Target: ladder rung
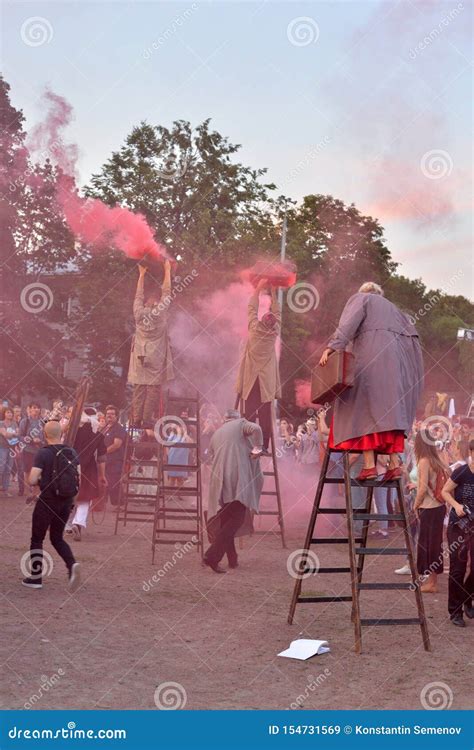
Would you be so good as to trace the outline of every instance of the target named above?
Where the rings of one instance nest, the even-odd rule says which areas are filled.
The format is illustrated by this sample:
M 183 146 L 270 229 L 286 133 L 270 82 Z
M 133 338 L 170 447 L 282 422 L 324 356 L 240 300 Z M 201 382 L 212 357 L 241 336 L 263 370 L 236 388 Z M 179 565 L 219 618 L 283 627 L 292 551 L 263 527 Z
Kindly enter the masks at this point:
M 179 543 L 183 544 L 187 543 L 193 540 L 183 538 L 167 539 L 158 538 L 157 534 L 153 540 L 153 545 L 162 544 L 175 544 Z M 197 536 L 197 531 L 192 533 Z M 199 546 L 199 542 L 197 542 L 195 546 Z M 181 531 L 180 529 L 180 533 L 182 533 Z
M 322 567 L 318 569 L 313 569 L 318 573 L 350 573 L 352 568 L 348 567 Z
M 363 513 L 355 512 L 353 515 L 354 520 L 404 520 L 404 515 L 401 513 L 381 514 L 373 513 Z
M 364 626 L 394 625 L 407 625 L 422 624 L 419 618 L 388 619 L 382 618 L 380 619 L 361 619 L 361 625 Z
M 264 511 L 260 510 L 258 516 L 278 515 L 279 515 L 279 512 L 277 511 Z
M 155 493 L 154 495 L 151 494 L 131 493 L 127 493 L 127 500 L 128 502 L 132 502 L 136 500 L 147 500 L 151 503 L 155 503 L 157 498 Z
M 319 513 L 328 514 L 346 514 L 346 508 L 319 508 L 317 512 Z
M 176 496 L 183 495 L 181 496 L 192 495 L 196 495 L 199 488 L 188 488 L 182 487 L 180 488 L 167 485 L 163 485 L 159 487 L 159 492 L 165 494 L 172 494 Z
M 383 482 L 379 480 L 366 480 L 359 482 L 354 479 L 351 479 L 351 487 L 370 487 L 386 489 L 394 488 L 398 488 L 398 480 Z
M 387 555 L 407 555 L 408 553 L 406 548 L 364 548 L 356 548 L 355 551 L 356 554 L 365 554 L 370 555 L 374 554 Z
M 193 529 L 183 529 L 171 528 L 173 529 L 165 528 L 157 528 L 156 531 L 156 535 L 161 534 L 169 534 L 173 533 L 186 534 L 197 534 L 198 532 L 197 528 Z
M 275 474 L 276 473 L 272 472 L 265 471 L 261 473 L 265 476 L 275 476 Z
M 348 538 L 326 538 L 323 537 L 319 538 L 315 538 L 311 539 L 311 544 L 339 544 L 348 543 Z M 363 543 L 363 538 L 357 538 L 353 540 L 357 543 Z
M 134 517 L 136 516 L 129 513 L 128 512 L 126 516 L 119 516 L 118 521 L 132 521 L 136 523 L 137 522 L 145 522 L 152 523 L 154 519 L 154 515 L 150 515 L 148 518 L 138 517 Z
M 322 602 L 320 603 L 335 602 L 352 601 L 352 596 L 348 595 L 338 596 L 327 596 L 323 595 L 319 596 L 313 596 L 310 595 L 306 596 L 300 596 L 297 601 L 301 603 L 315 603 Z
M 196 470 L 200 467 L 197 465 L 189 465 L 169 464 L 167 463 L 162 465 L 163 470 L 178 470 L 182 471 L 187 470 L 189 471 Z
M 128 480 L 128 484 L 158 485 L 158 477 L 154 478 L 149 478 L 137 476 L 129 476 Z
M 359 583 L 358 586 L 359 590 L 390 590 L 405 589 L 410 590 L 414 583 Z
M 336 478 L 326 477 L 324 480 L 324 484 L 344 484 L 344 479 L 340 478 Z
M 136 458 L 137 457 L 131 457 L 133 458 L 129 458 L 129 462 L 133 467 L 138 466 L 157 466 L 157 460 L 148 460 Z
M 264 496 L 277 496 L 278 493 L 275 491 L 262 491 L 260 494 Z

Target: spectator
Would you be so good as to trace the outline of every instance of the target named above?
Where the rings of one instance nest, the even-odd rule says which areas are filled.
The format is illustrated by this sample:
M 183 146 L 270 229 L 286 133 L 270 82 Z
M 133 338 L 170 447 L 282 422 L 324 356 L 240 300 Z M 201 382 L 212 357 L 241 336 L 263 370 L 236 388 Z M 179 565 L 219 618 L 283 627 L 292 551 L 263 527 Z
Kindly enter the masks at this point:
M 474 613 L 473 601 L 474 595 L 474 462 L 474 439 L 469 442 L 469 450 L 471 462 L 458 466 L 444 486 L 442 493 L 444 500 L 451 506 L 448 525 L 448 544 L 450 559 L 449 583 L 448 592 L 448 609 L 452 624 L 459 627 L 465 627 L 463 616 L 463 608 L 467 618 L 474 619 Z M 466 573 L 468 557 L 470 558 L 470 568 L 466 578 Z M 471 518 L 466 519 L 467 513 L 471 513 Z
M 18 496 L 24 496 L 24 477 L 23 462 L 21 441 L 19 440 L 15 448 L 14 468 L 13 468 L 17 478 L 18 484 Z M 19 436 L 19 427 L 22 417 L 22 411 L 21 406 L 14 406 L 13 408 L 14 418 L 17 425 L 18 434 Z
M 15 447 L 18 443 L 18 427 L 14 417 L 13 409 L 9 407 L 2 407 L 0 414 L 0 477 L 2 494 L 7 497 L 11 497 L 9 490 L 10 480 L 15 453 Z
M 123 468 L 125 449 L 127 434 L 125 428 L 118 422 L 119 412 L 118 408 L 112 405 L 107 405 L 105 411 L 105 426 L 102 432 L 106 449 L 106 457 L 105 474 L 107 481 L 108 493 L 112 506 L 118 506 L 120 499 L 120 486 Z
M 41 408 L 38 403 L 34 402 L 28 406 L 27 415 L 21 420 L 19 428 L 19 433 L 24 444 L 22 456 L 25 484 L 28 484 L 29 477 L 33 464 L 33 460 L 39 448 L 43 446 L 44 442 L 43 427 L 43 422 L 41 418 Z
M 443 486 L 449 473 L 448 467 L 442 462 L 437 451 L 432 433 L 428 429 L 424 428 L 416 435 L 414 447 L 418 472 L 417 491 L 414 508 L 419 518 L 419 533 L 417 551 L 417 569 L 420 576 L 427 576 L 420 590 L 424 593 L 437 593 L 437 576 L 443 572 L 443 559 L 442 548 L 443 526 L 445 514 L 445 505 L 442 497 L 436 492 L 441 478 Z
M 106 449 L 103 436 L 101 432 L 94 433 L 90 416 L 83 412 L 81 421 L 74 444 L 74 448 L 79 457 L 81 468 L 81 482 L 80 489 L 75 501 L 75 513 L 71 523 L 71 529 L 73 537 L 77 542 L 81 540 L 82 532 L 86 527 L 91 503 L 98 499 L 105 490 L 107 485 L 105 471 Z

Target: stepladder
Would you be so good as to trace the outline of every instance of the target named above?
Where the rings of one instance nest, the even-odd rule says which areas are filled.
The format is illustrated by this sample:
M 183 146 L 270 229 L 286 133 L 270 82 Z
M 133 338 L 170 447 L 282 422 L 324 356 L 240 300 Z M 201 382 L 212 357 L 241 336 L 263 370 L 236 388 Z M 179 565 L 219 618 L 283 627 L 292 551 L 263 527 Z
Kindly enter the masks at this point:
M 273 402 L 271 408 L 271 425 L 269 445 L 269 455 L 261 458 L 262 469 L 264 484 L 261 494 L 259 513 L 253 516 L 254 535 L 275 535 L 280 536 L 283 548 L 287 548 L 286 541 L 280 479 L 278 469 L 278 453 L 275 436 L 275 410 Z M 238 395 L 236 402 L 236 408 L 240 408 L 241 415 L 245 415 L 245 401 Z M 269 529 L 261 529 L 263 518 L 274 519 Z M 258 423 L 258 415 L 255 421 Z
M 133 522 L 153 524 L 158 493 L 159 457 L 159 447 L 157 441 L 142 430 L 137 430 L 129 423 L 127 433 L 122 470 L 119 501 L 116 510 L 115 533 L 117 533 L 119 524 L 126 526 L 127 522 Z
M 178 546 L 183 545 L 186 549 L 194 547 L 203 556 L 203 508 L 202 497 L 201 452 L 200 397 L 198 392 L 193 397 L 174 395 L 168 392 L 165 402 L 165 413 L 161 420 L 160 432 L 157 436 L 159 448 L 159 462 L 157 486 L 157 500 L 154 508 L 152 546 L 152 562 L 155 558 L 156 547 L 161 544 Z
M 297 604 L 330 604 L 338 602 L 351 602 L 351 620 L 354 626 L 355 652 L 360 655 L 362 648 L 362 627 L 416 625 L 420 627 L 424 650 L 431 650 L 430 642 L 420 585 L 421 581 L 416 572 L 413 542 L 408 522 L 408 510 L 401 479 L 381 483 L 379 480 L 358 481 L 351 477 L 350 454 L 346 452 L 334 451 L 328 448 L 325 453 L 304 544 L 295 574 L 295 581 L 288 618 L 289 625 L 293 623 Z M 361 591 L 380 591 L 387 592 L 396 590 L 409 592 L 408 596 L 413 597 L 417 616 L 396 618 L 384 616 L 361 618 Z M 411 574 L 410 581 L 384 581 L 372 582 L 363 581 L 364 565 L 367 556 L 374 562 L 387 556 L 402 556 L 407 559 Z M 343 593 L 344 589 L 316 595 L 302 593 L 303 582 L 325 574 L 349 574 L 351 594 Z M 371 521 L 393 521 L 398 523 L 404 540 L 404 546 L 393 546 L 388 542 L 383 546 L 368 546 L 368 529 Z M 349 566 L 322 566 L 318 556 L 313 551 L 313 545 L 330 545 L 334 544 L 347 545 L 349 561 Z M 316 528 L 318 519 L 328 515 L 345 515 L 348 536 L 319 537 Z M 371 512 L 375 487 L 394 490 L 398 504 L 397 512 L 385 513 Z M 321 504 L 324 486 L 333 484 L 344 486 L 345 507 L 329 507 Z M 328 476 L 331 456 L 340 456 L 341 471 L 338 476 Z M 362 490 L 363 502 L 354 503 L 354 489 Z M 392 611 L 395 604 L 388 605 L 385 597 L 381 605 Z M 378 565 L 371 565 L 372 569 L 378 569 Z

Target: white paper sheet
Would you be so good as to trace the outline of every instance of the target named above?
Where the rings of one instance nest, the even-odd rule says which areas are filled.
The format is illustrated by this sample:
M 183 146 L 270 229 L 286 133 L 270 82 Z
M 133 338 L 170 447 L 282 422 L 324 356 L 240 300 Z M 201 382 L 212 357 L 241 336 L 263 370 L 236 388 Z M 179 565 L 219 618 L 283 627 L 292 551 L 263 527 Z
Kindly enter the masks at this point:
M 301 660 L 305 660 L 315 655 L 329 652 L 330 650 L 327 640 L 298 639 L 291 642 L 289 648 L 279 653 L 278 656 L 279 656 Z

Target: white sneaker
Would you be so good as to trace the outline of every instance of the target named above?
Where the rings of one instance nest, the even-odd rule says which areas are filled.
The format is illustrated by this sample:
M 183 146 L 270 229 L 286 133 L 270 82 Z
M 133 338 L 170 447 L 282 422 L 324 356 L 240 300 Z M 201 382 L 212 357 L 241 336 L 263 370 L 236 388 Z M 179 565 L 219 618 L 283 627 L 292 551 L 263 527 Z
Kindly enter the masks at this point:
M 72 566 L 69 575 L 69 579 L 68 588 L 70 592 L 74 592 L 78 588 L 80 584 L 80 564 L 76 562 Z
M 407 564 L 406 564 L 400 568 L 395 570 L 395 574 L 404 575 L 411 575 L 411 570 L 409 565 Z

